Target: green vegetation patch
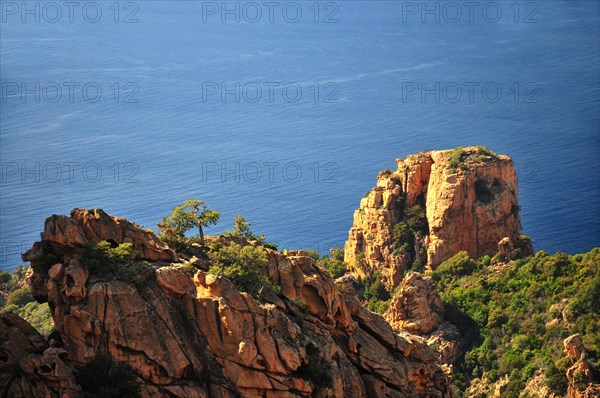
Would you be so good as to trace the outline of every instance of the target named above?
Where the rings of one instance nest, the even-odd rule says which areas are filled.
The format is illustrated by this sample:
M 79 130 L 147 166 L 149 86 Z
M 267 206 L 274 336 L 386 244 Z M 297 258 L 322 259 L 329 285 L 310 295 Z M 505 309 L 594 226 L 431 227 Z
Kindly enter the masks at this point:
M 50 252 L 45 252 L 47 253 L 43 253 L 31 262 L 31 266 L 36 273 L 44 274 L 48 272 L 48 271 L 54 264 L 58 263 L 60 259 L 59 256 Z
M 240 236 L 245 238 L 251 241 L 257 241 L 261 245 L 267 248 L 274 250 L 278 250 L 278 246 L 273 242 L 266 242 L 266 239 L 264 235 L 258 235 L 250 229 L 251 223 L 245 220 L 245 219 L 242 215 L 238 215 L 234 217 L 234 229 L 226 231 L 224 235 L 227 236 Z
M 210 268 L 208 272 L 212 274 L 226 277 L 241 291 L 247 292 L 257 299 L 264 300 L 280 293 L 280 286 L 274 284 L 267 274 L 266 268 L 268 264 L 268 259 L 266 253 L 259 248 L 251 246 L 243 246 L 236 243 L 232 243 L 227 246 L 216 244 L 211 245 L 210 255 L 214 263 Z
M 446 152 L 446 155 L 448 160 L 450 171 L 455 172 L 463 171 L 468 169 L 467 163 L 482 163 L 491 160 L 496 159 L 498 155 L 487 147 L 479 145 L 480 146 L 475 146 L 475 151 L 472 153 L 468 152 L 465 148 L 461 146 Z
M 55 330 L 54 323 L 51 312 L 47 303 L 41 304 L 34 301 L 30 301 L 23 305 L 9 304 L 0 309 L 0 312 L 13 312 L 25 320 L 35 328 L 40 334 L 46 338 Z
M 7 298 L 0 303 L 0 313 L 12 312 L 24 319 L 34 327 L 40 334 L 46 338 L 54 331 L 54 324 L 51 312 L 47 303 L 41 304 L 35 301 L 32 295 L 29 287 L 25 285 L 26 268 L 20 264 L 14 272 L 8 272 L 0 271 L 0 289 Z
M 305 347 L 308 361 L 298 369 L 298 372 L 302 378 L 311 381 L 317 392 L 322 389 L 331 387 L 333 382 L 331 364 L 321 355 L 318 347 L 310 341 Z
M 333 278 L 338 278 L 344 275 L 348 272 L 347 264 L 344 261 L 344 249 L 340 247 L 337 247 L 330 250 L 331 256 L 324 255 L 317 260 L 317 264 L 329 272 L 330 276 Z
M 98 353 L 94 359 L 87 365 L 79 369 L 79 374 L 76 381 L 82 386 L 85 398 L 115 398 L 130 397 L 132 398 L 141 397 L 140 383 L 134 369 L 128 363 L 116 361 L 109 353 Z
M 394 225 L 393 232 L 393 240 L 395 248 L 394 254 L 399 255 L 408 253 L 415 257 L 417 253 L 414 253 L 415 239 L 416 234 L 426 235 L 429 233 L 429 229 L 425 211 L 420 205 L 414 205 L 405 211 L 404 217 L 404 221 L 401 221 Z M 425 253 L 418 253 L 420 258 Z
M 82 264 L 88 267 L 90 274 L 96 276 L 104 278 L 122 278 L 141 285 L 149 273 L 153 264 L 146 261 L 138 261 L 133 259 L 134 253 L 134 249 L 132 243 L 124 243 L 116 245 L 107 241 L 102 241 L 97 243 L 86 243 L 82 249 L 80 255 L 80 260 Z
M 353 287 L 356 292 L 357 297 L 363 306 L 371 311 L 382 315 L 389 307 L 392 298 L 395 292 L 388 289 L 383 281 L 384 280 L 381 269 L 376 269 L 371 275 L 353 282 Z
M 571 256 L 561 253 L 550 255 L 542 251 L 531 257 L 514 261 L 504 266 L 488 267 L 491 261 L 488 255 L 475 262 L 462 252 L 443 263 L 432 273 L 446 308 L 446 319 L 457 325 L 467 340 L 467 350 L 464 360 L 459 360 L 455 371 L 454 384 L 461 392 L 465 391 L 471 378 L 487 374 L 490 383 L 508 375 L 508 383 L 502 393 L 503 397 L 518 397 L 528 381 L 538 372 L 546 375 L 546 384 L 552 393 L 565 397 L 567 385 L 566 370 L 572 364 L 564 358 L 563 339 L 575 333 L 580 333 L 589 352 L 589 360 L 597 367 L 600 361 L 600 247 L 587 253 Z
M 217 223 L 220 217 L 220 212 L 209 209 L 203 200 L 195 199 L 190 199 L 185 201 L 181 205 L 173 207 L 172 213 L 157 224 L 160 230 L 160 235 L 162 239 L 173 244 L 173 248 L 185 244 L 186 240 L 185 233 L 195 228 L 199 229 L 197 237 L 201 245 L 204 245 L 204 232 L 203 228 Z
M 6 306 L 14 305 L 19 307 L 24 306 L 29 303 L 35 301 L 32 295 L 29 287 L 24 286 L 14 291 L 7 297 Z

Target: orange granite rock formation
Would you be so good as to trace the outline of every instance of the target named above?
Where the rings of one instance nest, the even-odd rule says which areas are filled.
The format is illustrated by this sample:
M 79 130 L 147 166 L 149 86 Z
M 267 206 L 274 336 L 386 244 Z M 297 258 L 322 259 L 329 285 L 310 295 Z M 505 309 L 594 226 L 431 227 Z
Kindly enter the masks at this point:
M 436 356 L 421 338 L 394 330 L 382 317 L 366 310 L 353 300 L 342 296 L 331 278 L 303 251 L 291 251 L 286 254 L 260 247 L 269 259 L 265 270 L 273 282 L 281 287 L 280 294 L 266 302 L 258 301 L 248 293 L 240 292 L 228 279 L 194 270 L 152 234 L 122 219 L 108 216 L 100 210 L 74 210 L 71 217 L 53 216 L 47 220 L 42 239 L 23 258 L 32 261 L 50 250 L 60 259 L 47 270 L 36 270 L 31 285 L 37 299 L 48 300 L 67 361 L 77 368 L 89 363 L 98 352 L 108 352 L 116 359 L 132 366 L 138 374 L 145 397 L 344 397 L 451 397 L 448 379 L 436 362 Z M 82 244 L 103 240 L 134 243 L 138 259 L 155 261 L 133 278 L 94 274 L 78 254 Z M 227 237 L 211 238 L 226 246 L 231 243 Z
M 396 285 L 401 281 L 403 273 L 416 260 L 433 268 L 460 251 L 467 251 L 472 258 L 498 253 L 500 240 L 505 252 L 516 256 L 532 252 L 530 242 L 521 235 L 516 174 L 512 159 L 504 155 L 498 155 L 480 146 L 441 151 L 421 152 L 403 159 L 397 159 L 397 170 L 379 173 L 376 187 L 363 199 L 354 214 L 354 220 L 345 247 L 345 261 L 351 265 L 356 272 L 364 274 L 370 269 L 383 268 L 391 285 Z M 410 231 L 412 236 L 408 241 L 394 229 L 399 223 L 406 222 L 410 225 L 411 212 L 415 213 L 415 206 L 425 214 L 425 231 Z M 401 242 L 408 243 L 402 248 Z
M 575 334 L 568 337 L 564 340 L 564 344 L 566 356 L 572 360 L 573 364 L 567 371 L 567 377 L 569 384 L 567 394 L 568 398 L 595 398 L 600 396 L 600 384 L 594 377 L 594 371 L 588 360 L 586 349 L 583 345 L 583 341 L 580 334 Z

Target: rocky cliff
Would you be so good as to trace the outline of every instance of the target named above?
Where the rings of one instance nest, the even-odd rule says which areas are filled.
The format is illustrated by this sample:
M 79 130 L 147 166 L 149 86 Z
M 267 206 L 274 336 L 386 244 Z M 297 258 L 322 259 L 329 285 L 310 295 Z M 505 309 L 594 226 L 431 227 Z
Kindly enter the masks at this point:
M 421 338 L 395 330 L 380 316 L 363 309 L 354 299 L 341 295 L 331 278 L 302 251 L 282 253 L 258 246 L 269 258 L 265 270 L 273 283 L 279 286 L 279 294 L 266 301 L 259 301 L 249 294 L 239 290 L 228 279 L 206 273 L 203 261 L 177 254 L 152 234 L 125 220 L 109 216 L 101 210 L 75 210 L 68 216 L 52 216 L 46 222 L 42 238 L 23 256 L 35 266 L 31 286 L 37 301 L 48 301 L 54 317 L 57 333 L 50 347 L 36 337 L 21 338 L 22 344 L 5 337 L 18 329 L 27 337 L 33 334 L 18 321 L 5 316 L 0 324 L 0 347 L 3 363 L 4 391 L 10 396 L 29 396 L 33 387 L 52 395 L 75 397 L 82 395 L 72 376 L 101 352 L 108 352 L 116 359 L 130 364 L 138 375 L 144 397 L 200 397 L 451 397 L 448 380 L 436 362 L 436 356 Z M 132 243 L 135 263 L 125 270 L 97 272 L 101 264 L 93 264 L 81 255 L 86 243 L 106 241 L 115 246 L 124 243 Z M 221 246 L 232 244 L 229 238 L 214 238 Z M 35 355 L 36 364 L 32 364 L 29 355 Z
M 567 371 L 567 377 L 569 384 L 567 393 L 569 398 L 592 398 L 600 396 L 600 384 L 595 372 L 588 360 L 588 354 L 583 344 L 582 337 L 579 333 L 568 337 L 564 341 L 565 355 L 571 360 L 572 365 Z
M 457 327 L 450 323 L 444 321 L 444 306 L 436 288 L 431 279 L 420 274 L 409 272 L 400 283 L 398 290 L 391 300 L 388 309 L 382 316 L 397 330 L 401 330 L 421 336 L 426 340 L 427 344 L 439 354 L 440 363 L 444 365 L 454 365 L 462 353 L 462 337 Z
M 514 165 L 510 157 L 496 154 L 483 147 L 469 147 L 443 151 L 421 152 L 403 159 L 397 159 L 397 167 L 395 171 L 386 170 L 379 173 L 376 187 L 363 198 L 354 214 L 354 219 L 345 247 L 345 261 L 360 274 L 376 268 L 384 268 L 391 284 L 398 285 L 405 270 L 417 263 L 434 268 L 442 262 L 460 251 L 467 251 L 472 258 L 495 254 L 500 250 L 513 257 L 532 252 L 530 242 L 522 237 L 519 213 L 517 181 Z
M 53 396 L 68 397 L 77 397 L 82 396 L 82 390 L 76 383 L 74 369 L 69 364 L 68 353 L 62 349 L 49 346 L 42 336 L 28 323 L 11 312 L 0 314 L 0 397 L 49 397 Z

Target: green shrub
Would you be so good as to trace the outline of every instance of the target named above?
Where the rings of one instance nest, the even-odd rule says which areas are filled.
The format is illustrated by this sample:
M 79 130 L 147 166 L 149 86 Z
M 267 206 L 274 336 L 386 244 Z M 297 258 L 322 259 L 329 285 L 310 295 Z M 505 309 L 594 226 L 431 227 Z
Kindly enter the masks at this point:
M 346 263 L 344 261 L 344 252 L 342 248 L 338 247 L 330 250 L 331 254 L 331 257 L 327 256 L 322 256 L 319 260 L 318 258 L 317 264 L 328 271 L 332 278 L 338 278 L 346 274 L 348 270 Z
M 11 273 L 0 270 L 0 285 L 4 285 L 11 281 L 12 280 L 12 276 Z
M 579 290 L 575 297 L 570 305 L 570 309 L 575 316 L 581 316 L 590 313 L 597 315 L 600 315 L 600 273 L 597 273 L 593 279 L 583 289 Z
M 24 306 L 28 303 L 35 301 L 31 293 L 30 288 L 25 286 L 18 289 L 12 292 L 8 297 L 6 302 L 6 306 L 14 305 L 18 307 Z
M 165 230 L 161 230 L 159 234 L 159 239 L 168 245 L 172 249 L 179 253 L 185 252 L 191 245 L 191 239 L 184 236 L 179 235 L 175 234 L 171 234 L 170 231 L 165 232 Z
M 562 360 L 555 363 L 553 361 L 547 368 L 545 372 L 546 382 L 547 386 L 551 392 L 560 396 L 566 396 L 567 391 L 568 387 L 568 380 L 566 376 L 566 373 L 568 366 L 565 360 Z
M 383 281 L 383 277 L 380 270 L 376 270 L 373 274 L 355 282 L 354 287 L 358 296 L 359 302 L 360 300 L 363 306 L 371 311 L 381 314 L 388 308 L 393 294 L 387 289 Z
M 133 247 L 132 243 L 124 243 L 113 248 L 110 242 L 104 241 L 96 243 L 86 243 L 83 248 L 80 254 L 80 261 L 89 268 L 91 274 L 103 276 L 107 276 L 118 272 L 121 265 L 125 264 L 131 257 L 133 253 Z
M 373 312 L 379 314 L 383 314 L 389 308 L 390 302 L 388 301 L 368 301 L 366 304 L 367 309 L 368 309 Z
M 116 261 L 122 261 L 128 259 L 132 256 L 133 252 L 133 243 L 123 243 L 114 248 L 108 249 L 108 255 Z
M 588 378 L 586 376 L 584 372 L 580 371 L 575 373 L 574 374 L 574 382 L 578 384 L 583 384 L 587 383 Z
M 401 192 L 396 200 L 396 207 L 399 209 L 404 209 L 407 195 L 406 192 Z M 401 185 L 401 181 L 399 181 L 395 182 L 399 185 Z
M 141 397 L 140 384 L 135 370 L 127 363 L 116 361 L 110 354 L 104 353 L 98 353 L 94 359 L 87 365 L 79 369 L 79 374 L 77 380 L 84 392 L 84 396 L 88 398 L 102 398 Z
M 390 294 L 383 282 L 381 277 L 374 277 L 371 281 L 366 284 L 366 286 L 364 295 L 366 299 L 374 298 L 380 301 L 386 301 L 390 299 Z
M 16 269 L 11 273 L 13 274 L 15 279 L 19 281 L 22 280 L 24 280 L 26 276 L 26 268 L 30 268 L 29 267 L 25 267 L 22 265 L 20 265 L 16 267 Z
M 479 259 L 478 262 L 483 265 L 481 266 L 486 266 L 486 267 L 490 265 L 491 263 L 491 258 L 489 255 L 485 255 Z
M 463 391 L 468 387 L 470 378 L 479 377 L 484 373 L 493 374 L 498 378 L 508 376 L 508 383 L 502 395 L 509 397 L 518 396 L 524 385 L 539 373 L 545 374 L 547 385 L 556 396 L 564 396 L 567 388 L 566 369 L 571 365 L 564 355 L 563 339 L 574 333 L 581 333 L 590 359 L 594 364 L 600 357 L 600 315 L 598 310 L 600 278 L 600 249 L 596 248 L 587 253 L 571 256 L 560 253 L 549 255 L 542 250 L 531 257 L 508 262 L 501 268 L 484 267 L 488 259 L 481 258 L 476 268 L 464 253 L 441 265 L 433 274 L 445 308 L 445 318 L 456 325 L 470 343 L 465 348 L 465 359 L 457 363 L 453 377 L 455 385 Z M 551 327 L 545 327 L 546 323 L 560 315 L 561 310 L 550 311 L 550 306 L 564 302 L 571 303 L 567 307 L 568 322 L 561 322 Z M 488 378 L 487 384 L 494 382 L 493 378 Z
M 274 284 L 265 271 L 268 264 L 268 259 L 265 253 L 258 248 L 250 246 L 242 246 L 236 243 L 232 243 L 228 246 L 213 246 L 211 253 L 214 263 L 210 268 L 208 272 L 212 274 L 226 277 L 240 290 L 248 293 L 260 300 L 267 299 L 280 292 L 280 287 Z
M 340 261 L 327 258 L 325 259 L 322 258 L 318 263 L 329 272 L 332 278 L 338 278 L 344 275 L 349 271 L 345 263 Z
M 238 215 L 234 217 L 234 229 L 226 231 L 224 235 L 227 236 L 240 236 L 244 237 L 249 240 L 257 240 L 260 244 L 264 244 L 265 239 L 264 235 L 257 235 L 250 229 L 251 223 L 246 221 L 242 215 Z
M 479 146 L 475 146 L 476 149 L 475 153 L 468 155 L 463 146 L 445 152 L 447 156 L 450 170 L 454 172 L 467 169 L 466 162 L 471 161 L 480 163 L 497 157 L 497 154 L 486 147 L 481 145 Z
M 363 252 L 359 252 L 361 253 L 357 253 L 356 258 L 356 266 L 358 269 L 365 270 L 367 266 L 367 262 L 365 256 Z
M 10 278 L 4 276 L 4 280 L 11 279 L 2 286 L 6 292 L 10 292 L 5 303 L 0 309 L 0 313 L 12 312 L 20 316 L 28 322 L 44 337 L 48 337 L 54 329 L 54 324 L 51 312 L 47 303 L 41 304 L 35 301 L 28 286 L 24 286 L 12 291 L 11 290 L 23 283 L 26 277 L 26 272 L 24 266 L 20 266 L 12 272 L 6 273 Z
M 266 248 L 268 248 L 277 251 L 278 249 L 278 245 L 276 243 L 272 242 L 266 242 L 262 245 Z
M 476 147 L 479 153 L 483 155 L 493 157 L 497 156 L 497 154 L 485 146 L 479 145 Z
M 394 226 L 393 230 L 393 234 L 394 242 L 397 247 L 400 247 L 404 245 L 409 246 L 413 243 L 413 235 L 411 230 L 405 222 L 399 222 Z
M 440 280 L 446 277 L 452 277 L 470 275 L 477 267 L 476 262 L 471 259 L 466 251 L 462 251 L 440 264 L 433 273 L 433 278 L 436 280 Z
M 37 257 L 36 259 L 31 262 L 31 266 L 35 272 L 43 274 L 47 273 L 51 266 L 59 262 L 60 258 L 55 254 L 50 252 L 46 252 Z
M 320 355 L 320 350 L 316 345 L 310 342 L 305 346 L 308 361 L 297 370 L 301 377 L 311 382 L 317 391 L 322 389 L 331 387 L 333 382 L 331 364 Z
M 344 261 L 344 249 L 341 247 L 338 247 L 330 249 L 331 257 L 333 259 L 339 261 Z
M 448 161 L 450 170 L 455 172 L 464 167 L 463 158 L 464 153 L 465 155 L 464 147 L 461 146 L 447 152 Z
M 238 215 L 234 217 L 234 229 L 232 230 L 225 231 L 224 236 L 242 236 L 251 241 L 255 240 L 260 244 L 265 247 L 274 250 L 278 251 L 278 245 L 273 242 L 266 242 L 264 234 L 258 235 L 250 229 L 251 223 L 246 221 L 242 215 Z
M 444 302 L 445 319 L 457 326 L 466 343 L 467 347 L 473 346 L 481 342 L 481 336 L 480 327 L 476 321 L 472 318 L 468 312 L 466 313 L 464 309 L 452 304 Z
M 420 232 L 423 234 L 428 234 L 428 224 L 424 209 L 420 205 L 415 205 L 406 210 L 406 216 L 408 228 L 412 231 L 412 235 Z
M 428 234 L 428 224 L 424 209 L 418 205 L 414 205 L 405 211 L 405 221 L 401 221 L 395 224 L 393 230 L 393 240 L 395 248 L 394 254 L 409 254 L 412 256 L 417 256 L 414 252 L 415 239 L 415 235 L 420 234 L 424 235 Z
M 306 253 L 307 251 L 309 257 L 316 261 L 318 261 L 319 260 L 321 256 L 318 250 L 314 249 L 306 250 Z
M 501 253 L 499 252 L 493 256 L 491 260 L 492 265 L 493 264 L 501 263 L 505 263 L 509 260 Z
M 40 304 L 35 301 L 31 301 L 23 305 L 16 305 L 12 304 L 5 307 L 0 312 L 12 312 L 18 315 L 29 323 L 43 336 L 47 338 L 54 330 L 54 323 L 50 309 L 47 303 Z
M 421 263 L 421 261 L 417 259 L 413 262 L 413 263 L 410 269 L 411 271 L 416 272 L 422 273 L 425 269 L 425 264 Z
M 83 248 L 80 254 L 80 260 L 82 264 L 87 266 L 90 271 L 90 275 L 105 278 L 113 278 L 122 279 L 133 283 L 137 288 L 142 288 L 146 280 L 150 277 L 152 264 L 146 261 L 133 260 L 134 250 L 132 243 L 123 243 L 115 247 L 106 241 L 102 241 L 95 244 L 91 243 L 87 243 Z
M 152 264 L 147 261 L 127 261 L 119 267 L 118 275 L 129 281 L 131 281 L 138 287 L 142 287 L 144 283 L 152 274 Z M 194 267 L 192 271 L 197 271 Z

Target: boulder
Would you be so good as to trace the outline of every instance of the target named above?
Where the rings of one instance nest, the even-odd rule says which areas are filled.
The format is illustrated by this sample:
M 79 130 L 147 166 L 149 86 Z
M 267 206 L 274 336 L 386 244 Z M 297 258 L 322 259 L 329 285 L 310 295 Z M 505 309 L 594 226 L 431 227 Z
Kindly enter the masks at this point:
M 408 273 L 402 281 L 400 285 L 400 290 L 396 293 L 392 299 L 389 307 L 384 316 L 387 321 L 394 327 L 412 333 L 420 335 L 425 335 L 431 333 L 439 327 L 443 321 L 444 311 L 443 304 L 431 279 L 425 278 L 417 273 Z

